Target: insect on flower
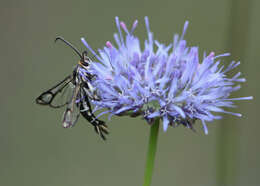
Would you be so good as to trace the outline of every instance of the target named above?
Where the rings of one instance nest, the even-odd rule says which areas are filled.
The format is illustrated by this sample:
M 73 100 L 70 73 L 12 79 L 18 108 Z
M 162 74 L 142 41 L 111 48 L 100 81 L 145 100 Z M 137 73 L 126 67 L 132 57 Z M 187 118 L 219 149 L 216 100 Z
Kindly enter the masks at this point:
M 87 51 L 83 51 L 82 54 L 70 43 L 61 37 L 56 37 L 55 42 L 59 40 L 63 42 L 72 49 L 79 55 L 80 59 L 78 63 L 74 69 L 72 74 L 69 75 L 64 79 L 48 90 L 44 92 L 38 97 L 36 99 L 36 103 L 42 105 L 47 105 L 53 108 L 60 108 L 65 106 L 67 107 L 64 113 L 62 124 L 64 128 L 73 127 L 77 121 L 80 114 L 88 121 L 93 125 L 95 130 L 104 140 L 106 139 L 105 134 L 108 134 L 107 126 L 104 121 L 97 119 L 93 113 L 90 105 L 89 98 L 97 100 L 99 99 L 95 94 L 95 90 L 91 84 L 91 80 L 96 77 L 87 71 L 91 62 L 90 58 L 87 55 Z

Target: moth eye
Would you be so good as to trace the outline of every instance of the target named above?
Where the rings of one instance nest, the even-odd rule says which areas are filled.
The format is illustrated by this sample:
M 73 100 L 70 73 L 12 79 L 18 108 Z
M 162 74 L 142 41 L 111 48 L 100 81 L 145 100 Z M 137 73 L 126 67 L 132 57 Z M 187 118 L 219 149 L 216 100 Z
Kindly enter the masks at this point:
M 91 59 L 87 56 L 85 56 L 84 59 L 84 63 L 85 63 L 89 64 L 91 61 Z

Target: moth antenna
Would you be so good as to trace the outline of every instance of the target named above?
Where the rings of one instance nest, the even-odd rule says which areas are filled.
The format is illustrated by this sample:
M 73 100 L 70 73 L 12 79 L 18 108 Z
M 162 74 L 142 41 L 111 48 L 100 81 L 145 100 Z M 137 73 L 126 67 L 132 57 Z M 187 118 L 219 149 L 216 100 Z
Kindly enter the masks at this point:
M 83 57 L 77 48 L 73 46 L 70 42 L 66 41 L 63 37 L 59 36 L 55 38 L 55 43 L 59 40 L 63 41 L 66 45 L 73 49 L 79 56 L 82 60 L 83 58 Z

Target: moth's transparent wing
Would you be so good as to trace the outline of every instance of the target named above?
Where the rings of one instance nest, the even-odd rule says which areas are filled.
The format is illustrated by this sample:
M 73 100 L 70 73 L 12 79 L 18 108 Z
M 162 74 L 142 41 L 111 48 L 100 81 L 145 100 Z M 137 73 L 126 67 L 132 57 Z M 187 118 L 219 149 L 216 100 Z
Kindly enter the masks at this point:
M 71 82 L 73 79 L 74 78 L 70 75 L 63 80 L 48 90 L 44 92 L 38 97 L 36 99 L 36 103 L 42 105 L 47 105 L 53 108 L 59 108 L 64 106 L 68 104 L 72 94 L 73 86 L 74 86 Z
M 53 108 L 59 108 L 64 106 L 68 104 L 69 104 L 71 98 L 73 94 L 73 91 L 75 87 L 76 86 L 71 83 L 73 82 L 69 82 L 53 99 L 50 105 Z
M 80 110 L 78 106 L 79 102 L 79 93 L 80 85 L 76 85 L 73 89 L 73 92 L 71 98 L 70 98 L 63 116 L 63 119 L 62 124 L 64 128 L 73 127 L 77 121 L 79 117 L 80 113 Z

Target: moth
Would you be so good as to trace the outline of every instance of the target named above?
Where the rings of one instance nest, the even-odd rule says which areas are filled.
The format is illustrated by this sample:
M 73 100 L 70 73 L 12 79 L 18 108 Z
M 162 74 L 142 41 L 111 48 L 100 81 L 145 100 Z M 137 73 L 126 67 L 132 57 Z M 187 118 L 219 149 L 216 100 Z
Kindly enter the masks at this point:
M 63 116 L 62 125 L 65 128 L 73 127 L 77 121 L 80 115 L 81 115 L 90 123 L 94 126 L 96 133 L 100 135 L 103 140 L 106 139 L 105 135 L 109 134 L 107 126 L 104 121 L 98 120 L 93 113 L 89 99 L 99 99 L 96 95 L 93 87 L 91 84 L 91 80 L 96 77 L 88 72 L 91 60 L 87 55 L 87 51 L 83 51 L 82 54 L 70 43 L 60 36 L 55 39 L 55 42 L 59 40 L 63 42 L 77 53 L 80 58 L 78 63 L 71 74 L 66 77 L 61 81 L 52 87 L 48 90 L 43 92 L 40 96 L 36 98 L 36 103 L 41 105 L 45 105 L 54 108 L 59 108 L 66 107 L 66 109 Z

